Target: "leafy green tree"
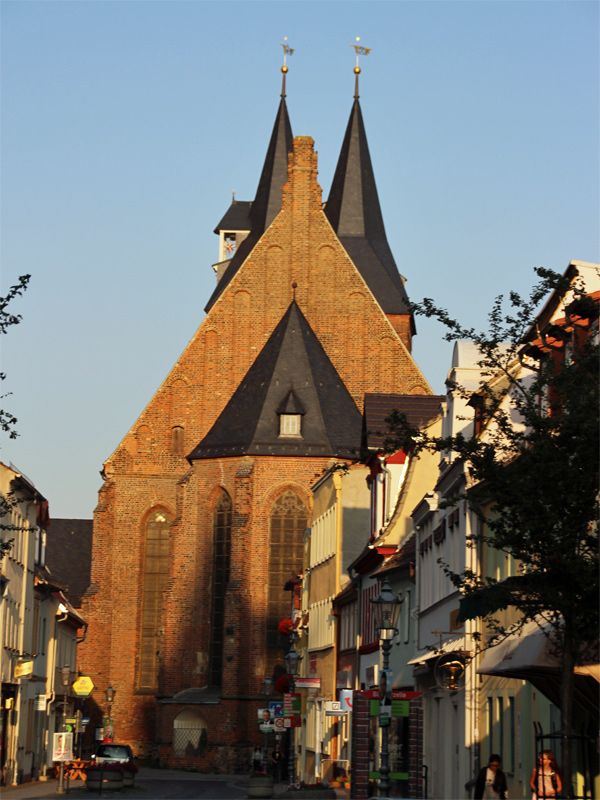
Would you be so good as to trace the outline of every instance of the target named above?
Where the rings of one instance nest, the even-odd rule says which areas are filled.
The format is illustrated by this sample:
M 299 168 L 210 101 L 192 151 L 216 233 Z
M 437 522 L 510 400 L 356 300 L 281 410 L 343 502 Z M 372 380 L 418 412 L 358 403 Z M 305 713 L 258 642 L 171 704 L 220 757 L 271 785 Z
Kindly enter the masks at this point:
M 482 618 L 499 640 L 534 619 L 546 624 L 554 651 L 561 661 L 562 764 L 568 789 L 572 758 L 574 666 L 590 657 L 597 659 L 599 620 L 598 508 L 599 392 L 598 301 L 587 295 L 583 283 L 539 267 L 539 279 L 527 299 L 512 291 L 506 300 L 498 296 L 488 316 L 488 330 L 480 331 L 463 326 L 429 298 L 412 307 L 415 313 L 439 320 L 447 329 L 445 340 L 470 340 L 481 353 L 482 382 L 477 393 L 457 384 L 448 388 L 471 401 L 481 429 L 474 436 L 429 437 L 410 428 L 402 415 L 394 412 L 389 419 L 388 449 L 403 448 L 451 453 L 464 463 L 471 488 L 466 493 L 471 509 L 486 522 L 469 540 L 469 547 L 481 543 L 513 557 L 519 566 L 517 574 L 502 581 L 468 571 L 458 574 L 441 565 L 462 594 L 459 611 L 462 620 Z M 572 291 L 564 325 L 539 327 L 538 305 L 551 292 L 563 296 Z M 517 610 L 517 624 L 507 629 L 494 614 L 509 607 Z
M 26 291 L 30 280 L 30 275 L 21 275 L 17 283 L 10 287 L 6 295 L 0 297 L 0 335 L 6 334 L 11 327 L 20 323 L 22 318 L 20 314 L 14 314 L 9 309 L 9 305 Z M 16 428 L 17 419 L 13 413 L 0 407 L 0 430 L 10 438 L 14 440 L 18 435 Z M 6 495 L 0 495 L 0 520 L 4 520 L 10 513 L 15 503 L 15 499 L 11 492 Z M 12 540 L 0 541 L 0 559 L 11 548 Z M 0 531 L 14 532 L 20 529 L 8 522 L 0 521 Z M 0 381 L 4 381 L 6 377 L 5 373 L 0 372 Z M 1 394 L 0 400 L 4 400 L 8 394 Z

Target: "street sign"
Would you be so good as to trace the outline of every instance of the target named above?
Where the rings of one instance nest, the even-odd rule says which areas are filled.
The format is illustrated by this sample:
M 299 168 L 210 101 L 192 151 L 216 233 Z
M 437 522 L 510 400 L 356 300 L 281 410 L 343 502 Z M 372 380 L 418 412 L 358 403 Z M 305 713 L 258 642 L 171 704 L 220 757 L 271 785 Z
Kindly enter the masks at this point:
M 76 695 L 84 697 L 89 696 L 92 692 L 94 688 L 94 684 L 90 677 L 86 676 L 80 676 L 72 685 L 73 690 Z

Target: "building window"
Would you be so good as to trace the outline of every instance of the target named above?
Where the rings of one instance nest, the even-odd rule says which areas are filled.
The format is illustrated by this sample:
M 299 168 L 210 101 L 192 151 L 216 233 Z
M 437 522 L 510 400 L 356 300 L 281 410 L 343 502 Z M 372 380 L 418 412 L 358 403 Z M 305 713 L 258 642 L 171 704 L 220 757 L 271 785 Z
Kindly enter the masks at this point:
M 174 426 L 171 430 L 171 449 L 173 454 L 178 455 L 184 455 L 184 428 L 181 426 Z
M 222 686 L 224 632 L 226 592 L 229 580 L 231 551 L 232 505 L 230 497 L 226 492 L 222 492 L 213 512 L 213 550 L 211 632 L 209 676 L 209 683 L 213 686 Z
M 301 414 L 280 414 L 280 424 L 279 437 L 301 437 Z
M 270 537 L 269 560 L 267 626 L 267 654 L 270 666 L 281 659 L 281 641 L 277 626 L 280 620 L 291 615 L 292 598 L 290 592 L 284 589 L 285 584 L 302 572 L 303 562 L 304 535 L 308 520 L 307 510 L 301 498 L 291 491 L 286 491 L 275 503 L 272 509 L 270 523 Z
M 144 539 L 142 607 L 137 685 L 139 689 L 156 689 L 158 681 L 159 653 L 159 635 L 163 606 L 163 599 L 162 595 L 168 580 L 170 564 L 170 551 L 169 522 L 164 512 L 154 512 L 147 522 Z

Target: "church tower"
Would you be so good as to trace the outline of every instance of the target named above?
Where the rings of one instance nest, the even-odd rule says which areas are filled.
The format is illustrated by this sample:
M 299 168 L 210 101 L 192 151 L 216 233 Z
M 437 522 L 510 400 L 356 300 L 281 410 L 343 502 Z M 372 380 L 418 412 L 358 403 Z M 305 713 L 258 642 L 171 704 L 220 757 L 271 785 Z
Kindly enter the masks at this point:
M 112 708 L 116 738 L 131 743 L 140 754 L 160 757 L 162 763 L 230 773 L 248 767 L 248 747 L 258 736 L 257 716 L 263 680 L 282 667 L 285 643 L 276 624 L 290 612 L 290 595 L 284 584 L 301 570 L 305 529 L 311 525 L 311 484 L 333 462 L 350 462 L 360 454 L 363 397 L 367 392 L 432 393 L 410 353 L 414 326 L 404 286 L 387 241 L 359 100 L 356 91 L 328 202 L 323 205 L 313 140 L 306 136 L 293 138 L 285 98 L 285 71 L 282 94 L 254 201 L 233 201 L 216 228 L 219 238 L 216 287 L 207 304 L 206 316 L 161 386 L 106 463 L 95 516 L 92 582 L 84 605 L 90 633 L 81 650 L 81 669 L 92 678 L 100 694 L 109 683 L 117 690 Z

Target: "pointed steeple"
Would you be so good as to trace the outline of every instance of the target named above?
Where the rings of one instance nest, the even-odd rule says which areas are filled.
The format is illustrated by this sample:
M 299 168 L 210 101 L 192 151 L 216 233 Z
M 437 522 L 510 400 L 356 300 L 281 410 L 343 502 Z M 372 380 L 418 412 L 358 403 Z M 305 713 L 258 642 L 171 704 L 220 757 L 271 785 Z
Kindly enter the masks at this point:
M 206 306 L 204 311 L 208 312 L 230 281 L 281 208 L 283 186 L 287 179 L 288 154 L 293 150 L 293 136 L 285 98 L 285 82 L 283 82 L 281 98 L 255 197 L 249 209 L 248 218 L 250 232 L 241 244 L 230 261 Z
M 338 237 L 386 314 L 410 315 L 406 291 L 387 240 L 358 94 L 356 86 L 354 100 L 325 211 L 327 217 Z
M 359 451 L 362 431 L 362 418 L 350 394 L 311 327 L 294 299 L 211 429 L 188 457 L 190 461 L 207 458 L 247 455 L 303 455 L 307 456 L 356 457 Z M 297 418 L 295 427 L 287 428 L 281 422 L 281 416 Z
M 281 99 L 256 194 L 250 212 L 251 232 L 263 234 L 281 208 L 283 186 L 287 179 L 288 155 L 293 146 L 293 137 L 284 93 L 282 93 Z

